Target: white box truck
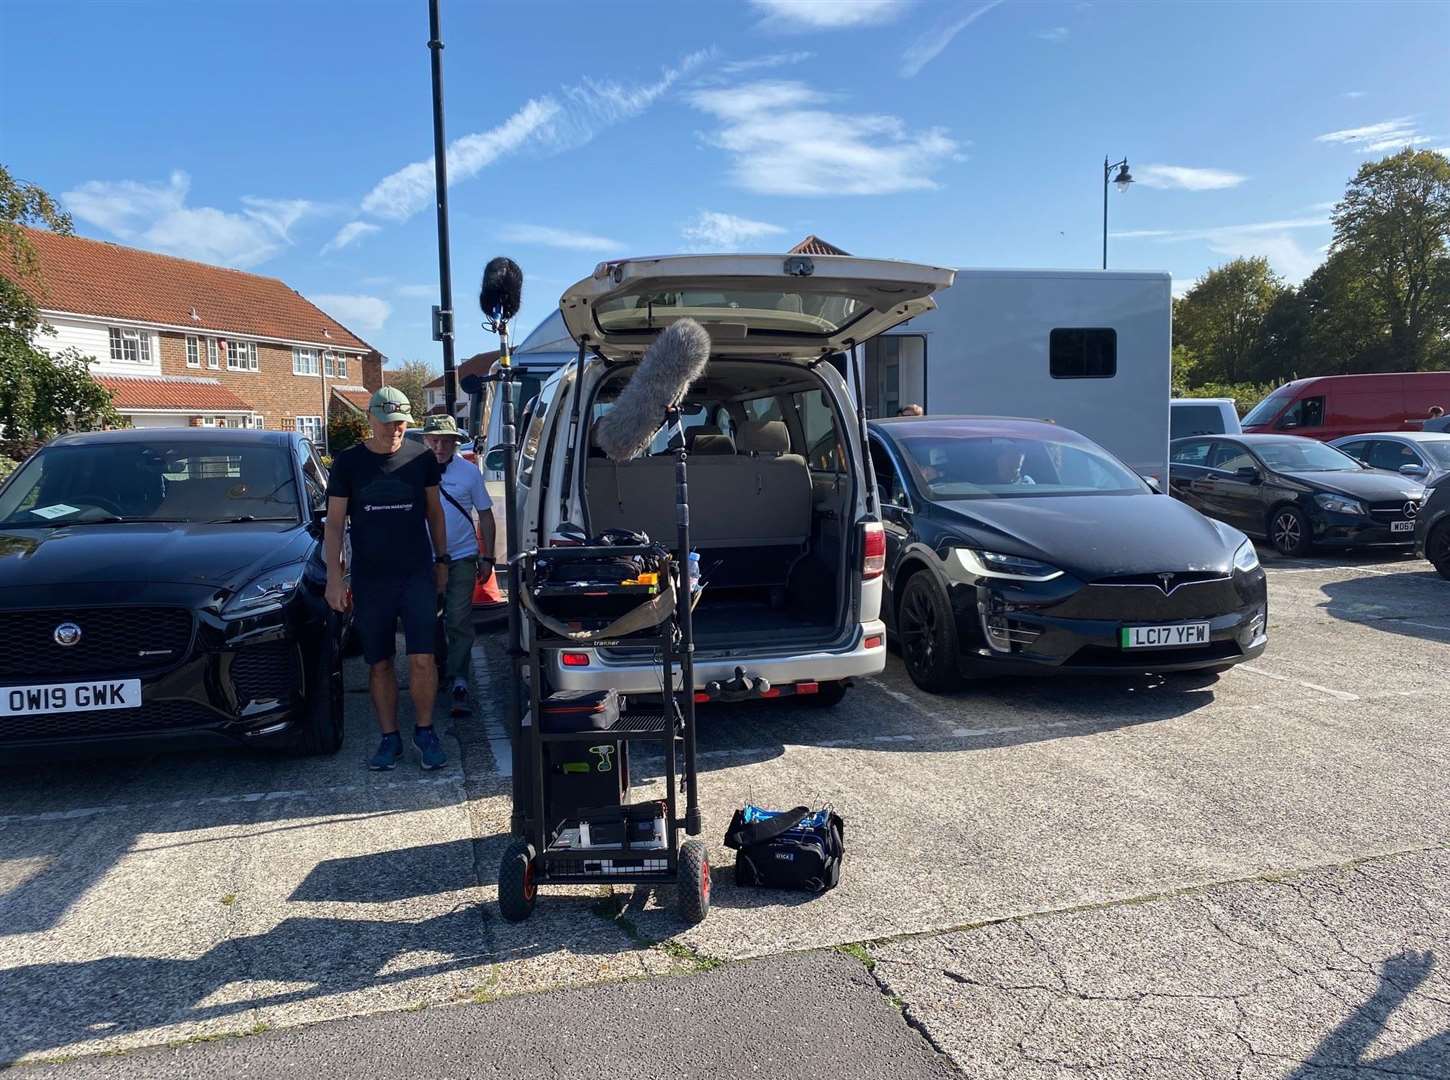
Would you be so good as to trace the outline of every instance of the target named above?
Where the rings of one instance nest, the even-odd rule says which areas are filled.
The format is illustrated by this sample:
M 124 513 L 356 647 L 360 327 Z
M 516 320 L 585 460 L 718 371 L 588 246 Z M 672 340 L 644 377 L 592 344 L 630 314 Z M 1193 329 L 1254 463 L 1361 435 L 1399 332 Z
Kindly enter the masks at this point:
M 868 417 L 892 416 L 908 404 L 919 404 L 931 415 L 998 415 L 1050 420 L 1090 437 L 1166 490 L 1171 390 L 1171 276 L 1161 272 L 961 269 L 952 288 L 939 295 L 938 307 L 857 348 L 858 362 L 864 360 L 863 391 Z

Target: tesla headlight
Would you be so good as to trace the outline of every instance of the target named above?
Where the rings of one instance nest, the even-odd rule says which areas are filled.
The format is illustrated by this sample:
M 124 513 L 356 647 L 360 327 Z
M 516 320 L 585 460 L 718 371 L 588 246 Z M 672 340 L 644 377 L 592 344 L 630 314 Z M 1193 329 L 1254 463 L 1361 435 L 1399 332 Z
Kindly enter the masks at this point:
M 1261 566 L 1253 542 L 1246 539 L 1234 554 L 1233 565 L 1235 570 L 1246 573 L 1251 572 Z
M 1366 511 L 1363 503 L 1357 499 L 1326 493 L 1320 493 L 1315 496 L 1316 503 L 1323 509 L 1331 512 L 1352 515 L 1365 515 Z
M 1053 566 L 1039 561 L 988 551 L 959 547 L 954 550 L 956 559 L 967 572 L 982 577 L 1039 582 L 1053 580 L 1065 572 Z
M 223 616 L 248 615 L 275 606 L 279 606 L 289 600 L 299 586 L 302 579 L 304 564 L 299 562 L 271 569 L 256 577 L 235 593 L 222 609 Z

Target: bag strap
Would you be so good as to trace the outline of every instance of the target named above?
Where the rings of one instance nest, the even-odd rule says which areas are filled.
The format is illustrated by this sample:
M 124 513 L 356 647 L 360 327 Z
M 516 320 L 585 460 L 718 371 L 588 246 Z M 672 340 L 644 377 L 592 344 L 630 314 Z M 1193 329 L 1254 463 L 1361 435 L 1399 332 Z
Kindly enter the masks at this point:
M 473 519 L 469 512 L 449 493 L 441 483 L 438 485 L 440 494 L 456 509 L 471 523 Z M 475 527 L 475 537 L 479 544 L 480 554 L 482 551 L 482 544 Z
M 795 827 L 806 817 L 812 813 L 808 807 L 801 806 L 790 810 L 776 814 L 762 821 L 744 827 L 734 834 L 734 839 L 740 848 L 752 846 L 774 839 Z

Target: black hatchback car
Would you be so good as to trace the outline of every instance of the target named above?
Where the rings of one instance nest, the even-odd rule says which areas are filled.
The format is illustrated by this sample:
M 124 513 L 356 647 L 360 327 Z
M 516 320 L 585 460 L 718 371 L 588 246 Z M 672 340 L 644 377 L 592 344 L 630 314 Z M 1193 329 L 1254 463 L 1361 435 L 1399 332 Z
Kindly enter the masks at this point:
M 948 690 L 964 675 L 1060 672 L 1107 673 L 1221 670 L 1262 653 L 1267 643 L 1267 586 L 1252 543 L 1242 534 L 1158 493 L 1112 455 L 1080 434 L 1042 421 L 964 417 L 887 419 L 870 423 L 870 448 L 887 542 L 885 618 L 912 680 L 928 691 Z
M 1426 489 L 1423 503 L 1416 522 L 1415 545 L 1417 554 L 1429 560 L 1436 570 L 1443 578 L 1450 579 L 1450 475 Z
M 1171 494 L 1206 515 L 1236 527 L 1251 537 L 1266 539 L 1283 555 L 1304 556 L 1316 545 L 1343 547 L 1414 544 L 1415 522 L 1423 495 L 1422 486 L 1409 477 L 1371 468 L 1335 448 L 1311 438 L 1269 434 L 1247 434 L 1235 436 L 1199 437 L 1176 440 L 1170 446 L 1169 486 Z
M 320 519 L 327 477 L 313 447 L 295 433 L 166 428 L 61 436 L 32 456 L 0 486 L 0 748 L 204 737 L 318 753 L 336 752 L 342 741 L 342 643 L 348 627 L 325 606 Z

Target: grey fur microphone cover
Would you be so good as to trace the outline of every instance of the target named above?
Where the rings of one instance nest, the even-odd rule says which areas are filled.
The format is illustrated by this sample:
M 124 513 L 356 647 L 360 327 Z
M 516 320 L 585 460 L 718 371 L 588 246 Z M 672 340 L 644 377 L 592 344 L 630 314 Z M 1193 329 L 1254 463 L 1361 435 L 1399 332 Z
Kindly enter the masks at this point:
M 680 401 L 691 385 L 702 374 L 709 357 L 711 341 L 706 330 L 695 320 L 683 318 L 673 322 L 656 337 L 611 409 L 594 427 L 595 442 L 613 461 L 627 461 L 646 452 L 655 433 L 664 422 L 666 409 Z

